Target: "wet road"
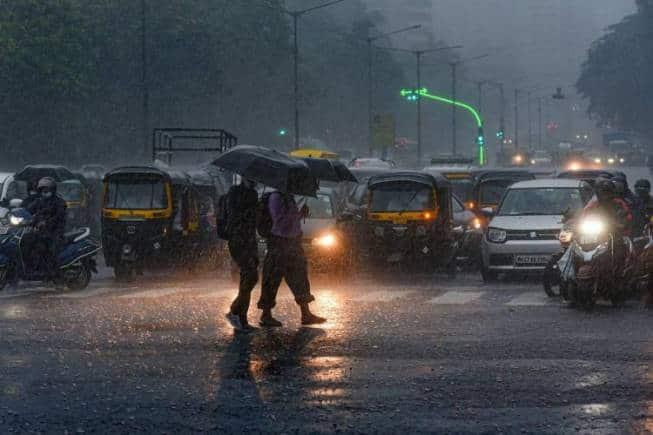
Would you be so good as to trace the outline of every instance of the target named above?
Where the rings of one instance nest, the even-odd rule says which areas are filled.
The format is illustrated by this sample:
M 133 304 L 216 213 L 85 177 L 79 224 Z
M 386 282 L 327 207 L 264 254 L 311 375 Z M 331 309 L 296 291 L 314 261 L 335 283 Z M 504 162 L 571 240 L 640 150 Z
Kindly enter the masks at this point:
M 452 283 L 441 276 L 409 276 L 392 273 L 373 279 L 361 275 L 331 283 L 326 277 L 314 277 L 315 311 L 330 318 L 321 328 L 300 328 L 299 311 L 284 288 L 275 315 L 285 323 L 285 328 L 235 335 L 223 319 L 236 288 L 225 276 L 179 276 L 172 279 L 152 278 L 118 286 L 106 272 L 85 291 L 60 294 L 47 289 L 23 287 L 0 292 L 0 433 L 56 432 L 61 433 L 106 432 L 126 433 L 249 432 L 396 433 L 400 432 L 613 433 L 653 431 L 653 313 L 634 300 L 621 310 L 601 305 L 593 313 L 580 313 L 546 297 L 536 279 L 530 278 L 484 286 L 476 274 L 464 275 Z M 631 182 L 649 172 L 630 171 Z M 254 322 L 259 313 L 253 308 L 249 313 Z
M 484 286 L 477 275 L 466 275 L 452 283 L 440 276 L 404 277 L 391 274 L 375 281 L 361 276 L 332 284 L 323 277 L 314 280 L 315 310 L 330 319 L 322 328 L 300 328 L 298 310 L 285 288 L 275 314 L 286 323 L 284 328 L 234 335 L 223 319 L 235 287 L 223 278 L 181 276 L 172 281 L 154 279 L 120 287 L 104 277 L 82 292 L 59 294 L 47 289 L 21 288 L 0 293 L 0 432 L 219 432 L 364 432 L 395 433 L 408 430 L 424 432 L 491 432 L 608 433 L 653 431 L 653 370 L 649 364 L 653 355 L 653 314 L 633 300 L 624 310 L 601 307 L 591 314 L 577 312 L 547 298 L 533 279 Z M 254 308 L 250 313 L 254 321 L 258 314 Z

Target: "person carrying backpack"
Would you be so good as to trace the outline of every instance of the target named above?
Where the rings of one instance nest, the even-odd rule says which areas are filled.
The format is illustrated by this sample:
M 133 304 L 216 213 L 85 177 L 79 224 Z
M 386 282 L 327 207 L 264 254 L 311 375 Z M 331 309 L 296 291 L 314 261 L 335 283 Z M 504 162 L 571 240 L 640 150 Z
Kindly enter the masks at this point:
M 251 293 L 258 281 L 258 266 L 259 262 L 256 232 L 256 219 L 258 200 L 258 194 L 255 188 L 255 181 L 243 178 L 241 184 L 232 186 L 226 196 L 220 199 L 221 215 L 222 222 L 217 226 L 220 237 L 227 239 L 229 252 L 234 261 L 238 265 L 240 272 L 239 292 L 226 316 L 230 324 L 237 330 L 245 330 L 252 329 L 247 320 L 247 315 L 250 304 Z
M 283 324 L 272 316 L 272 309 L 276 304 L 276 297 L 281 281 L 285 279 L 295 299 L 301 310 L 302 325 L 310 325 L 323 323 L 327 320 L 314 314 L 309 310 L 309 303 L 315 300 L 310 291 L 310 283 L 308 277 L 307 262 L 302 245 L 301 219 L 306 217 L 310 211 L 306 205 L 299 209 L 292 194 L 273 192 L 262 199 L 263 212 L 259 208 L 259 233 L 267 239 L 267 252 L 264 262 L 263 269 L 261 297 L 257 306 L 263 311 L 260 324 L 265 327 L 279 327 Z

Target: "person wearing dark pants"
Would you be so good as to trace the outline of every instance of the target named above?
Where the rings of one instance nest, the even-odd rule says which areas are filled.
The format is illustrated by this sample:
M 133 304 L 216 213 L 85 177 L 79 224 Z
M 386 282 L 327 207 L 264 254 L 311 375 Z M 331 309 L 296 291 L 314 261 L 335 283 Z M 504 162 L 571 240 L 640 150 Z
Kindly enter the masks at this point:
M 276 304 L 276 297 L 281 281 L 285 279 L 297 303 L 300 306 L 303 326 L 323 323 L 327 320 L 314 314 L 309 310 L 309 305 L 314 299 L 310 291 L 306 258 L 301 243 L 301 219 L 308 215 L 308 209 L 305 205 L 299 210 L 293 196 L 284 193 L 276 192 L 270 195 L 268 205 L 272 222 L 271 237 L 267 240 L 268 251 L 264 261 L 262 291 L 258 306 L 263 311 L 260 324 L 265 327 L 278 327 L 283 325 L 272 316 L 272 310 Z
M 251 293 L 258 281 L 258 248 L 256 236 L 256 212 L 258 201 L 258 195 L 253 181 L 244 178 L 242 183 L 231 188 L 227 194 L 228 224 L 227 231 L 229 235 L 228 246 L 230 254 L 240 271 L 240 278 L 238 295 L 231 305 L 230 310 L 226 317 L 230 324 L 237 330 L 245 330 L 253 328 L 248 324 L 247 315 L 250 304 Z

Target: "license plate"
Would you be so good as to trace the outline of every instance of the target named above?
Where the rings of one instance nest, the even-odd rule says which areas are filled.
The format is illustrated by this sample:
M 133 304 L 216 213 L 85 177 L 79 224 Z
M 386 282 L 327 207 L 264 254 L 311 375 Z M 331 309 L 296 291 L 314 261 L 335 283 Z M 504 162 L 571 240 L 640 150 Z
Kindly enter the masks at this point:
M 516 256 L 515 262 L 518 264 L 534 265 L 532 264 L 538 265 L 547 264 L 550 258 L 549 256 L 543 255 L 523 255 L 521 256 Z
M 8 234 L 9 230 L 9 226 L 0 226 L 0 235 L 4 235 Z

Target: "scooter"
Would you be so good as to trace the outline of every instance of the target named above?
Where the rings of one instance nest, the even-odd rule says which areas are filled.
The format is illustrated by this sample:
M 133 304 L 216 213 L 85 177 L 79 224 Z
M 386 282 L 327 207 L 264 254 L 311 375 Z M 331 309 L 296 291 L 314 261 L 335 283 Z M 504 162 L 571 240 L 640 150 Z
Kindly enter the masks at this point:
M 41 282 L 48 281 L 50 277 L 43 266 L 28 258 L 24 249 L 29 236 L 37 230 L 32 225 L 32 216 L 28 211 L 22 208 L 17 208 L 10 211 L 3 210 L 0 214 L 0 291 L 9 283 L 20 280 L 34 282 Z M 100 250 L 100 245 L 90 237 L 90 228 L 82 228 L 65 234 L 60 251 L 57 256 L 57 266 L 60 270 L 63 283 L 68 290 L 81 290 L 87 287 L 90 281 L 92 273 L 97 273 L 95 257 Z
M 568 297 L 571 303 L 586 309 L 591 309 L 599 298 L 610 300 L 614 306 L 622 306 L 629 294 L 629 285 L 632 274 L 633 245 L 630 239 L 624 236 L 622 240 L 617 240 L 614 234 L 610 231 L 608 222 L 597 215 L 591 215 L 581 218 L 575 227 L 571 244 L 569 248 L 569 260 L 573 266 L 570 280 L 567 286 Z M 615 247 L 617 243 L 622 244 L 616 248 L 621 249 L 623 258 L 619 261 Z

